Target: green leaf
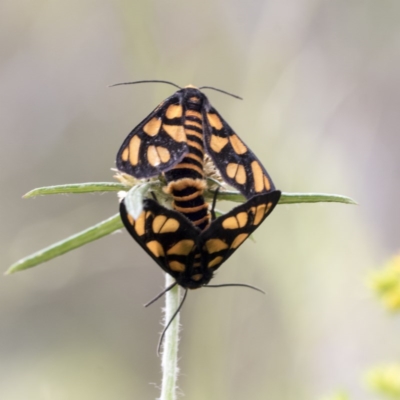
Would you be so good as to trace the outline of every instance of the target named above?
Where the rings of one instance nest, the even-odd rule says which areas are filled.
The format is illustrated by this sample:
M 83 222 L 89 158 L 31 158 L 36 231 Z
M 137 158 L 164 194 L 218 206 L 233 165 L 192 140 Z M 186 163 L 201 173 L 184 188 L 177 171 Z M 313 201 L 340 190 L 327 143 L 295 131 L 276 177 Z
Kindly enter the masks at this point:
M 8 274 L 27 269 L 35 266 L 39 264 L 50 260 L 65 253 L 105 236 L 123 227 L 123 225 L 119 213 L 83 231 L 69 237 L 20 260 L 11 266 L 5 273 Z
M 55 194 L 66 194 L 70 193 L 74 194 L 81 193 L 102 192 L 111 191 L 127 190 L 127 186 L 120 183 L 112 182 L 88 182 L 90 183 L 69 184 L 44 187 L 34 189 L 25 194 L 22 198 L 29 198 L 42 195 Z
M 112 182 L 89 182 L 91 183 L 71 184 L 61 185 L 37 188 L 30 191 L 23 196 L 23 198 L 29 198 L 41 195 L 53 194 L 84 193 L 112 191 L 128 190 L 129 187 L 120 183 Z M 313 193 L 290 193 L 282 192 L 279 204 L 313 203 L 322 202 L 335 202 L 355 205 L 358 203 L 349 197 L 335 194 Z M 222 191 L 218 193 L 217 199 L 220 201 L 224 200 L 241 203 L 246 201 L 245 197 L 237 191 Z M 150 189 L 148 187 L 143 188 L 143 185 L 153 185 L 156 191 L 161 193 L 161 184 L 157 181 L 152 181 L 133 186 L 132 190 L 141 186 L 145 193 Z M 205 194 L 208 199 L 213 199 L 214 191 L 206 190 Z M 139 192 L 135 195 L 141 196 Z
M 333 202 L 356 205 L 357 204 L 354 200 L 349 197 L 340 195 L 333 194 L 315 193 L 291 193 L 283 192 L 278 204 L 287 204 L 308 203 L 329 202 Z M 246 199 L 243 195 L 236 191 L 220 191 L 217 196 L 217 200 L 220 201 L 224 200 L 229 201 L 242 203 L 246 201 Z M 214 194 L 214 191 L 206 191 L 207 198 L 213 198 Z
M 342 203 L 347 204 L 357 205 L 358 203 L 351 198 L 346 196 L 334 194 L 314 193 L 289 193 L 283 192 L 280 199 L 279 204 L 286 204 L 307 203 L 330 202 Z

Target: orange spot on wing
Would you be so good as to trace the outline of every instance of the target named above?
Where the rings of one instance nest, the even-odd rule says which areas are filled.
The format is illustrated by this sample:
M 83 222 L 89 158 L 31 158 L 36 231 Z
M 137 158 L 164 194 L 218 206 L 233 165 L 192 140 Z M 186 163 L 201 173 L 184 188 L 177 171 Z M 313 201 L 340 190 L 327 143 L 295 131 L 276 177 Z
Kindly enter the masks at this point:
M 236 182 L 239 184 L 243 184 L 245 183 L 247 178 L 245 169 L 243 165 L 239 165 L 237 171 L 235 178 Z
M 268 177 L 264 175 L 264 185 L 266 190 L 269 191 L 271 188 L 271 184 L 268 178 L 266 178 Z
M 246 239 L 249 235 L 245 233 L 243 233 L 236 236 L 236 237 L 232 243 L 231 245 L 231 249 L 235 249 L 241 245 Z
M 247 152 L 247 148 L 239 138 L 238 136 L 234 134 L 229 137 L 229 140 L 235 152 L 240 155 L 245 153 Z
M 238 221 L 237 221 L 236 217 L 232 216 L 233 217 L 229 217 L 224 220 L 223 219 L 222 225 L 224 229 L 238 229 L 239 227 Z
M 181 105 L 180 105 L 173 104 L 169 106 L 166 112 L 166 116 L 168 119 L 172 119 L 177 118 L 182 116 L 182 114 L 183 110 Z
M 154 136 L 158 134 L 160 130 L 161 124 L 162 122 L 160 118 L 154 117 L 144 125 L 143 130 L 146 134 L 150 136 Z
M 154 241 L 147 242 L 146 245 L 147 247 L 150 251 L 155 257 L 162 257 L 166 254 L 164 254 L 164 250 L 160 242 L 153 240 Z
M 207 118 L 209 122 L 212 127 L 219 131 L 220 130 L 222 129 L 223 125 L 220 119 L 217 115 L 218 114 L 211 113 L 207 113 Z
M 176 254 L 177 255 L 188 255 L 192 250 L 194 246 L 194 241 L 189 239 L 185 239 L 178 242 L 170 248 L 167 252 L 168 255 Z
M 253 224 L 256 225 L 258 225 L 262 220 L 265 214 L 265 210 L 267 205 L 266 204 L 262 204 L 258 206 L 257 209 Z
M 219 137 L 215 135 L 211 135 L 210 145 L 211 149 L 217 153 L 218 153 L 225 147 L 228 142 L 228 140 L 227 138 Z
M 223 261 L 223 257 L 219 256 L 216 257 L 208 263 L 208 267 L 210 268 L 215 266 L 219 264 Z
M 152 145 L 148 147 L 147 152 L 147 158 L 150 165 L 154 167 L 158 166 L 161 162 L 155 146 Z
M 142 212 L 136 221 L 134 229 L 139 236 L 141 236 L 145 234 L 145 225 L 146 213 L 144 212 Z
M 161 233 L 165 233 L 176 232 L 179 228 L 180 224 L 179 223 L 176 219 L 172 218 L 169 218 L 164 224 L 161 229 L 160 232 Z
M 179 272 L 184 272 L 186 268 L 184 264 L 177 261 L 170 261 L 169 264 L 169 266 L 172 271 Z
M 123 151 L 121 156 L 122 160 L 126 162 L 128 160 L 129 156 L 129 149 L 130 148 L 126 147 L 125 148 Z
M 127 218 L 129 222 L 133 227 L 135 223 L 135 222 L 132 216 L 128 213 L 127 214 Z
M 228 176 L 229 177 L 236 180 L 237 183 L 242 185 L 246 182 L 247 178 L 246 171 L 243 165 L 234 163 L 229 163 L 226 168 L 226 172 Z
M 138 164 L 139 158 L 139 152 L 141 140 L 138 136 L 135 136 L 130 140 L 129 145 L 129 160 L 131 164 L 131 165 L 135 166 Z
M 205 243 L 208 253 L 212 254 L 213 253 L 218 252 L 222 250 L 224 250 L 228 248 L 228 245 L 223 241 L 220 239 L 216 238 L 214 239 L 210 239 Z
M 239 166 L 238 164 L 234 163 L 229 163 L 226 168 L 226 172 L 228 176 L 229 177 L 233 179 L 235 177 L 237 170 Z
M 170 159 L 170 153 L 168 149 L 164 147 L 161 146 L 157 146 L 156 149 L 159 156 L 162 162 L 163 163 L 167 163 Z
M 254 188 L 256 192 L 260 192 L 263 191 L 264 187 L 264 175 L 262 169 L 260 165 L 257 161 L 252 161 L 251 166 L 253 174 L 254 184 Z
M 236 217 L 238 221 L 239 227 L 242 228 L 246 225 L 248 220 L 248 216 L 247 212 L 241 212 L 237 214 Z
M 152 224 L 152 228 L 153 232 L 158 233 L 159 233 L 164 224 L 167 219 L 168 218 L 164 215 L 157 215 L 154 219 Z
M 186 135 L 184 129 L 182 125 L 168 125 L 164 124 L 163 127 L 164 131 L 174 140 L 178 142 L 185 142 L 186 140 Z

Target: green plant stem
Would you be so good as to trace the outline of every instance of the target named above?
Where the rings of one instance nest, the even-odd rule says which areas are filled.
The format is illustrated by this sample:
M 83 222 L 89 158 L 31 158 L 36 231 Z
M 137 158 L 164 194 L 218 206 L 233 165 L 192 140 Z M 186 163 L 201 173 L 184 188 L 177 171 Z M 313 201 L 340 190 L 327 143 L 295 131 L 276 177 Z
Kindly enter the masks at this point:
M 23 198 L 29 198 L 41 195 L 56 194 L 71 194 L 97 192 L 128 190 L 131 188 L 120 183 L 110 182 L 99 182 L 97 183 L 86 183 L 61 185 L 37 188 L 30 191 L 23 196 Z M 357 204 L 354 200 L 349 197 L 335 194 L 313 193 L 292 193 L 282 192 L 279 204 L 311 203 L 324 202 L 335 202 L 347 204 Z M 242 203 L 246 201 L 245 197 L 237 191 L 222 191 L 218 193 L 218 202 L 223 200 Z M 205 192 L 206 197 L 210 198 L 214 198 L 214 192 L 207 190 Z
M 49 260 L 100 238 L 109 234 L 118 229 L 122 229 L 123 225 L 119 213 L 87 229 L 65 239 L 51 245 L 20 260 L 14 264 L 6 271 L 5 275 L 27 269 Z
M 178 354 L 179 332 L 180 324 L 179 326 L 180 314 L 179 312 L 166 332 L 163 348 L 162 357 L 162 383 L 160 400 L 176 400 L 177 384 L 177 380 L 179 371 L 178 366 Z M 177 285 L 165 294 L 165 308 L 164 327 L 168 323 L 179 306 L 181 290 L 179 285 Z M 166 287 L 168 287 L 176 281 L 168 274 L 166 274 Z
M 308 203 L 329 202 L 333 202 L 356 205 L 357 203 L 352 198 L 345 196 L 333 194 L 315 193 L 292 193 L 282 192 L 280 199 L 278 204 L 287 204 Z M 243 195 L 236 191 L 222 191 L 218 193 L 218 201 L 223 201 L 223 200 L 235 202 L 243 203 L 247 200 Z M 211 191 L 206 191 L 205 194 L 207 198 L 213 198 L 215 192 Z
M 20 260 L 14 264 L 7 270 L 6 275 L 19 271 L 27 269 L 49 260 L 92 241 L 107 235 L 118 229 L 122 228 L 123 225 L 118 214 L 107 220 L 52 245 Z M 149 189 L 159 191 L 158 198 L 162 199 L 162 190 L 159 182 L 153 181 L 148 182 L 144 182 L 133 187 L 126 186 L 120 183 L 110 182 L 101 182 L 61 185 L 38 188 L 27 193 L 23 198 L 29 198 L 41 195 L 53 194 L 84 193 L 125 190 L 130 193 L 131 200 L 127 199 L 127 204 L 131 213 L 137 215 L 141 213 L 142 200 L 146 196 Z M 307 193 L 282 193 L 280 204 L 310 203 L 323 202 L 336 202 L 348 204 L 358 204 L 349 197 L 333 194 Z M 224 200 L 236 202 L 243 202 L 247 200 L 237 191 L 225 192 L 218 193 L 218 200 Z M 205 191 L 206 196 L 213 197 L 213 191 Z

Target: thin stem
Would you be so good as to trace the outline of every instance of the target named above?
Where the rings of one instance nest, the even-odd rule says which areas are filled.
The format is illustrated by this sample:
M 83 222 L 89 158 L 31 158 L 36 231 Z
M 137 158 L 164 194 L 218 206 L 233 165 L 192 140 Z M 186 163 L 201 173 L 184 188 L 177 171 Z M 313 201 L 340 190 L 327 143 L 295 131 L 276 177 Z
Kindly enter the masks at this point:
M 83 193 L 129 190 L 129 186 L 120 183 L 112 182 L 89 182 L 91 183 L 70 184 L 36 188 L 25 194 L 22 198 L 28 198 L 41 195 L 54 194 Z M 358 204 L 352 198 L 345 196 L 335 194 L 315 193 L 294 193 L 282 192 L 279 204 L 311 203 L 324 202 L 334 202 L 348 204 Z M 221 201 L 223 200 L 242 203 L 246 201 L 245 197 L 237 191 L 220 191 L 218 194 L 218 200 Z M 159 182 L 145 182 L 152 185 L 155 191 L 159 188 L 158 192 L 163 193 Z M 215 191 L 206 189 L 205 194 L 208 199 L 213 199 L 215 195 Z M 136 185 L 141 186 L 143 182 Z M 208 180 L 214 181 L 210 177 Z
M 166 332 L 163 348 L 162 357 L 162 384 L 160 400 L 176 400 L 177 396 L 177 379 L 179 370 L 177 365 L 178 361 L 179 326 L 180 314 L 178 313 Z M 166 301 L 164 321 L 166 325 L 180 305 L 180 286 L 177 285 L 166 293 Z M 166 274 L 166 288 L 170 286 L 174 283 L 174 279 L 168 274 Z
M 334 194 L 316 193 L 294 193 L 282 192 L 279 202 L 279 204 L 313 203 L 324 202 L 332 202 L 356 205 L 358 203 L 351 198 L 346 196 Z M 240 192 L 236 191 L 220 191 L 218 194 L 218 200 L 221 201 L 223 200 L 235 202 L 243 203 L 247 200 Z M 208 190 L 204 192 L 208 199 L 212 199 L 214 197 L 215 191 Z
M 163 196 L 167 196 L 162 190 L 160 182 L 156 181 L 143 182 L 138 183 L 132 187 L 120 183 L 110 182 L 92 182 L 86 183 L 61 185 L 37 188 L 27 193 L 23 198 L 34 197 L 39 195 L 56 194 L 101 192 L 112 191 L 129 190 L 126 202 L 130 214 L 136 216 L 141 213 L 143 200 L 150 188 L 156 191 L 157 198 L 161 203 L 165 200 Z M 9 274 L 29 268 L 50 260 L 65 253 L 92 241 L 100 238 L 118 229 L 122 228 L 123 224 L 118 214 L 115 216 L 83 231 L 71 236 L 20 260 L 11 266 L 5 274 Z M 283 192 L 279 204 L 311 203 L 320 202 L 335 202 L 349 204 L 357 204 L 354 200 L 348 197 L 334 194 L 308 193 L 287 193 Z M 237 191 L 220 191 L 218 194 L 218 200 L 225 200 L 243 203 L 247 199 Z M 213 199 L 215 195 L 215 191 L 206 190 L 205 194 L 208 199 Z M 225 213 L 215 210 L 216 216 L 222 215 Z

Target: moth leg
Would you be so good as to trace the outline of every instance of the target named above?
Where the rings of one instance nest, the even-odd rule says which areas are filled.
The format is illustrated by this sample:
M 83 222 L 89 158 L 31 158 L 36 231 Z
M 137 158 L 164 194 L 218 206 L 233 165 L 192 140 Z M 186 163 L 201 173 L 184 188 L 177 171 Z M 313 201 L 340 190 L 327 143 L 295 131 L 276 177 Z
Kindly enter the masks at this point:
M 214 221 L 216 218 L 215 208 L 216 204 L 217 196 L 219 192 L 220 188 L 220 186 L 219 185 L 214 193 L 214 195 L 212 205 L 210 212 L 211 212 L 212 221 Z
M 154 192 L 152 191 L 150 192 L 153 199 L 154 200 L 157 202 L 158 202 L 158 200 Z

